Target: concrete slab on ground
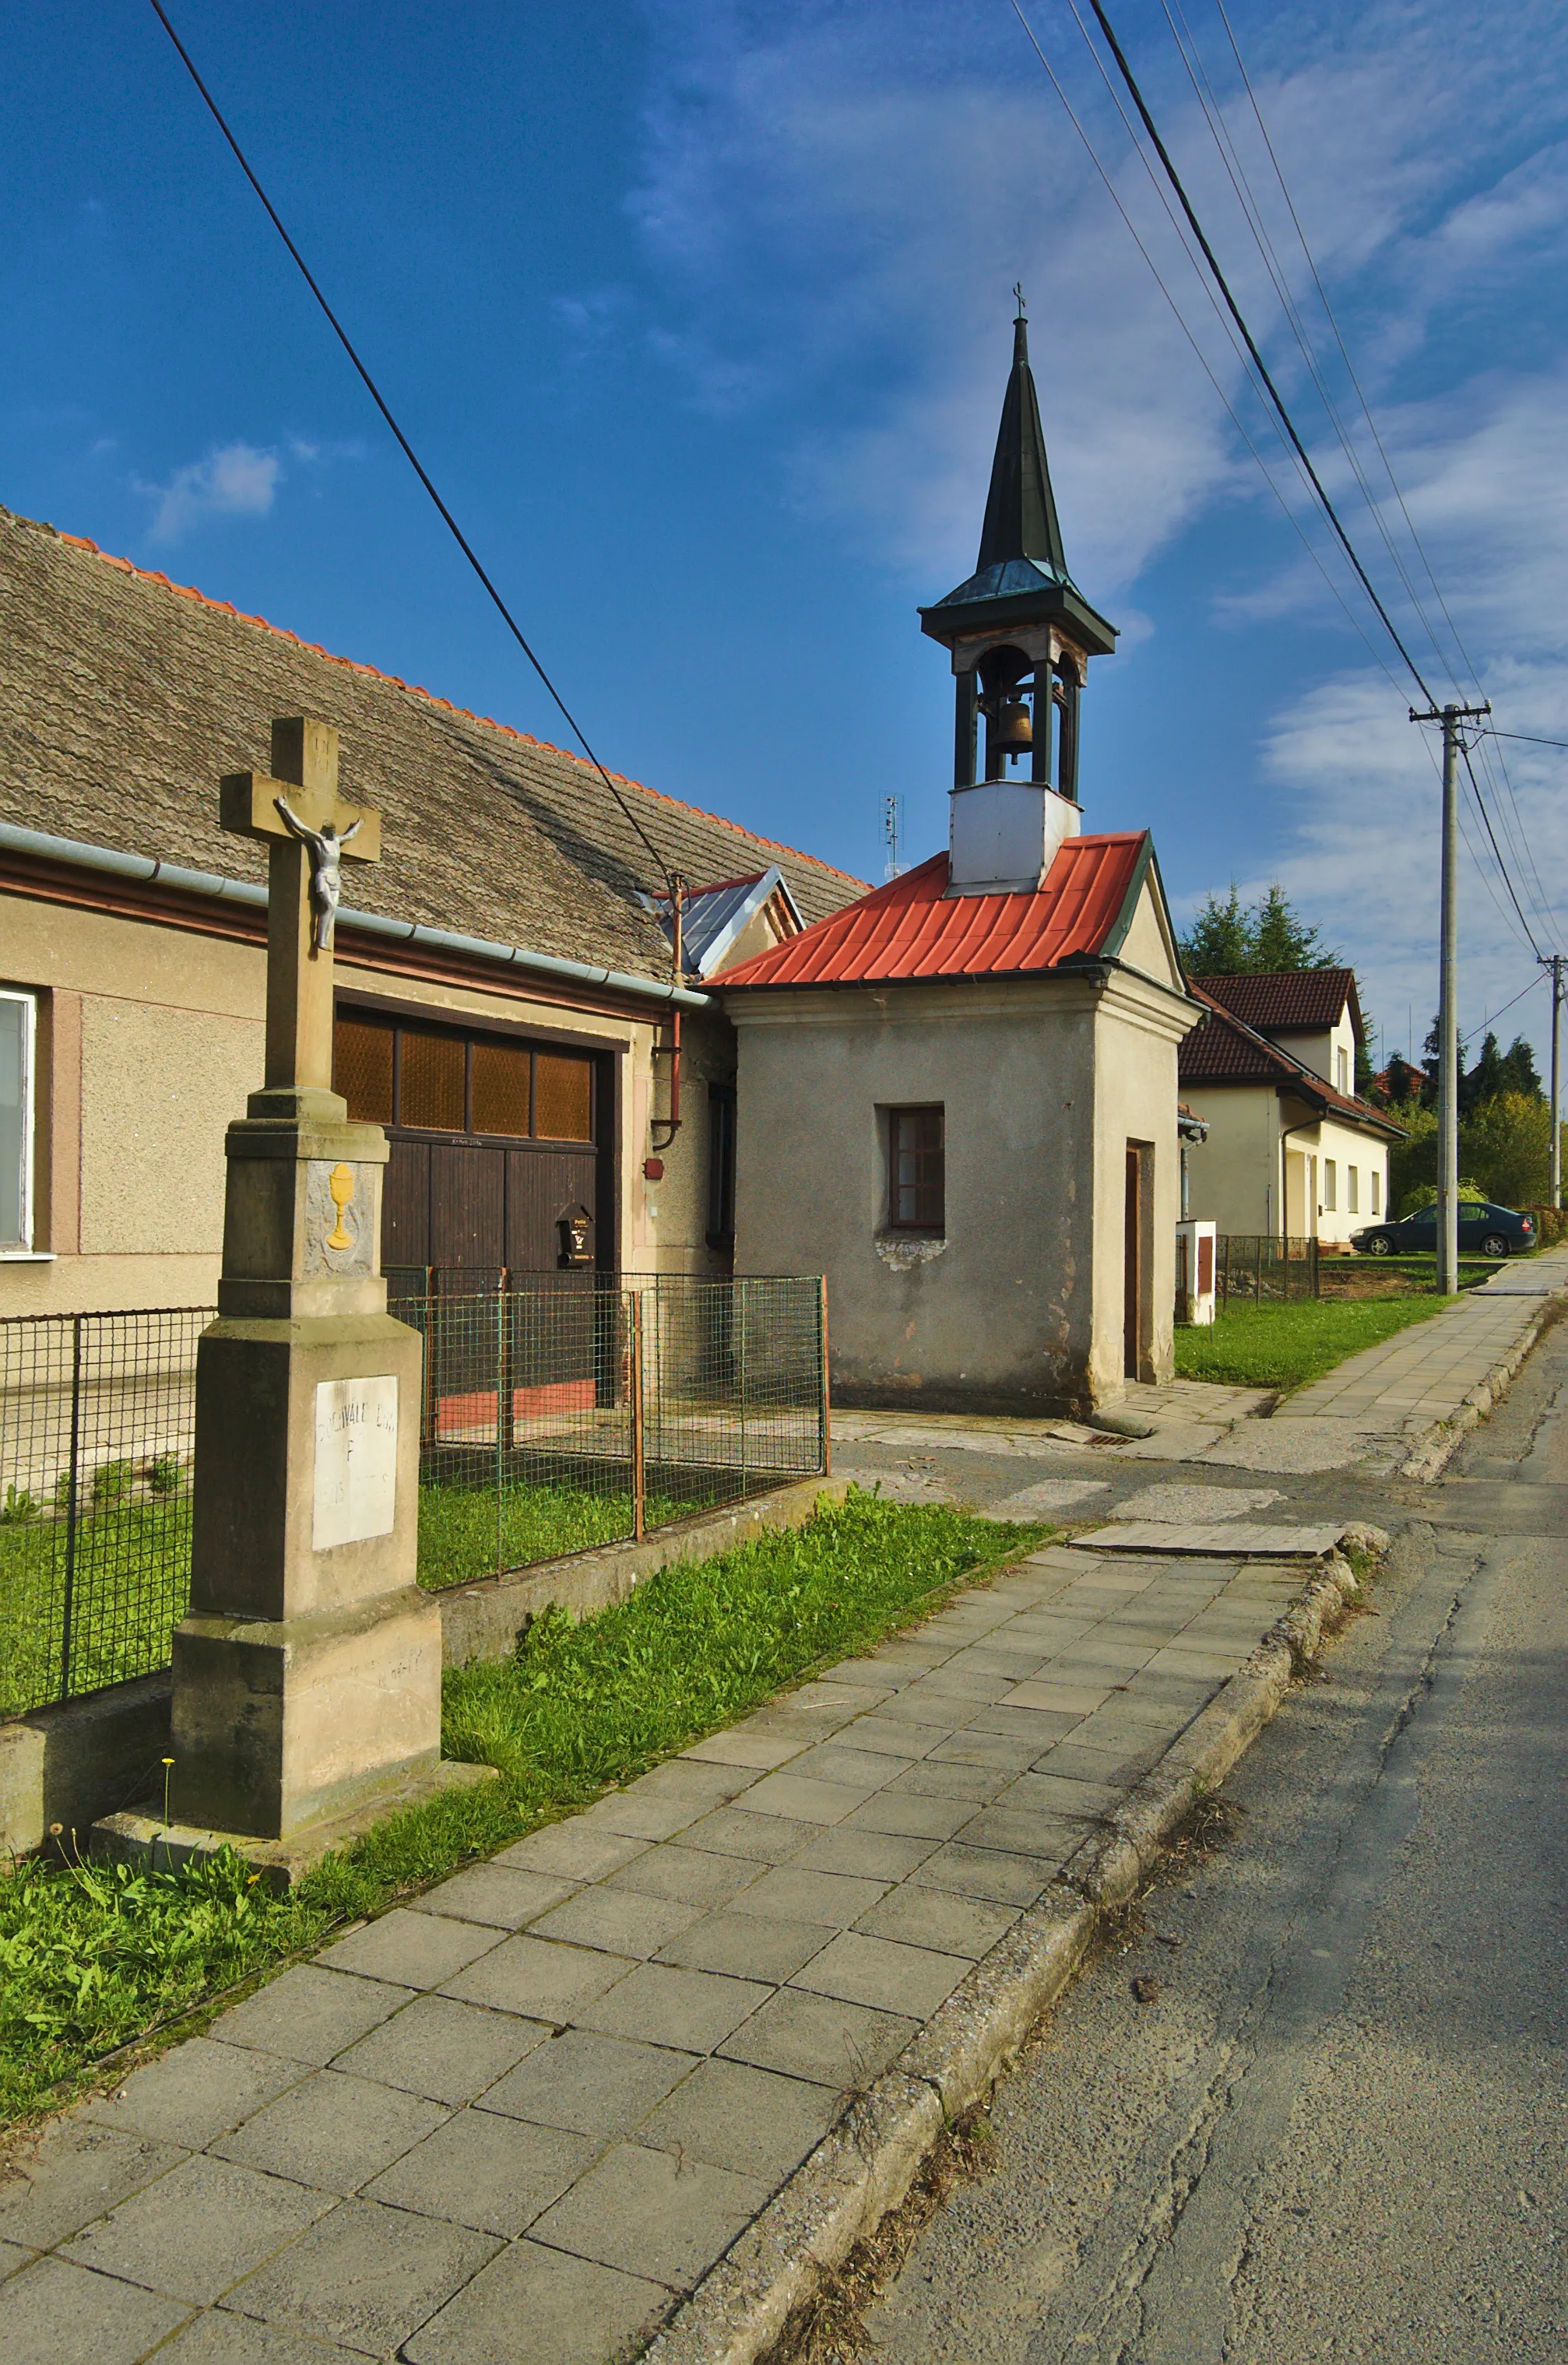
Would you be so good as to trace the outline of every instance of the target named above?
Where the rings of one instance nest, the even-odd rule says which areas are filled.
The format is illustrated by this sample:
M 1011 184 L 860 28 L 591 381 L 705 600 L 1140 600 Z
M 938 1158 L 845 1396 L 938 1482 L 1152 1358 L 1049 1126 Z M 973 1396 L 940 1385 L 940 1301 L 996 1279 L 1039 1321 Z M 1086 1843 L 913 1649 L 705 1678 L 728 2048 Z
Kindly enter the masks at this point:
M 162 2342 L 196 2359 L 401 2355 L 421 2365 L 510 2357 L 525 2315 L 531 2365 L 609 2365 L 650 2334 L 724 2255 L 865 2088 L 962 2000 L 1061 1870 L 1249 1656 L 1301 1586 L 1302 1573 L 1245 1559 L 1246 1530 L 1220 1519 L 1208 1552 L 1172 1557 L 1170 1523 L 1147 1522 L 1156 1549 L 1093 1549 L 1049 1547 L 954 1601 L 920 1629 L 827 1673 L 626 1788 L 346 1936 L 47 2132 L 0 2200 L 0 2348 L 9 2365 L 132 2365 Z

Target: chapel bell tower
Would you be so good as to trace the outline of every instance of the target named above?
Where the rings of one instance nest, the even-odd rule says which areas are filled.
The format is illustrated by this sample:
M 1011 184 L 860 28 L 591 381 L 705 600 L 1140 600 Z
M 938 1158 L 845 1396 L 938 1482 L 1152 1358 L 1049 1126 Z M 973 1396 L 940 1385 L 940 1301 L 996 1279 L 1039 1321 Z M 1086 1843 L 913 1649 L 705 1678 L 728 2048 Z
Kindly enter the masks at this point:
M 949 648 L 956 682 L 956 727 L 948 894 L 1029 891 L 1039 886 L 1060 842 L 1079 831 L 1078 768 L 1080 701 L 1090 656 L 1114 653 L 1117 633 L 1081 596 L 1068 572 L 1028 354 L 1022 294 L 1019 298 L 1012 372 L 1002 407 L 976 572 L 935 606 L 920 610 L 923 632 Z M 979 726 L 984 718 L 983 768 Z

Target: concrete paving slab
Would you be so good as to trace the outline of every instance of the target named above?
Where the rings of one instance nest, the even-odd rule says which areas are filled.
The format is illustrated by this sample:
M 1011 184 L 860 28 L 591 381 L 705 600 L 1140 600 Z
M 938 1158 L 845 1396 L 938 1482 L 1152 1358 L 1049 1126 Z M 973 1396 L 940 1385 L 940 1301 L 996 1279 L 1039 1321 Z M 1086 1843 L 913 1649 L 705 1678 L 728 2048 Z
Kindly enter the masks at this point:
M 196 2150 L 236 2126 L 309 2072 L 304 2064 L 196 2037 L 133 2072 L 122 2087 L 88 2105 L 84 2115 L 95 2121 Z
M 986 1803 L 1007 1785 L 1011 1768 L 961 1762 L 952 1755 L 952 1744 L 947 1744 L 939 1757 L 935 1753 L 902 1773 L 879 1797 L 910 1796 L 969 1801 L 974 1807 Z
M 970 1961 L 857 1929 L 839 1933 L 790 1983 L 792 1987 L 921 2020 L 928 2019 L 970 1968 Z
M 782 1984 L 827 1942 L 832 1933 L 827 1925 L 735 1911 L 725 1911 L 703 1917 L 662 1949 L 658 1959 L 682 1967 L 711 1971 L 772 1984 Z
M 8 2365 L 135 2365 L 187 2315 L 186 2305 L 50 2257 L 43 2258 L 0 2287 L 0 2351 Z
M 32 2262 L 39 2254 L 35 2251 L 9 2242 L 0 2241 L 0 2282 Z
M 728 1805 L 716 1810 L 691 1825 L 682 1835 L 682 1846 L 748 1859 L 756 1866 L 785 1861 L 822 1827 L 772 1816 L 754 1815 Z
M 891 2061 L 915 2033 L 916 2022 L 841 2000 L 818 1996 L 790 1987 L 780 1990 L 719 2048 L 722 2057 L 848 2092 L 857 2092 Z
M 698 2057 L 648 2043 L 634 2042 L 573 2027 L 563 2032 L 491 2088 L 483 2098 L 483 2109 L 598 2138 L 619 2137 L 634 2130 L 698 2064 Z
M 690 2289 L 769 2197 L 766 2183 L 699 2160 L 678 2161 L 671 2153 L 626 2143 L 616 2147 L 537 2223 L 535 2238 L 597 2262 L 679 2289 Z
M 1230 1525 L 1224 1521 L 1188 1525 L 1167 1525 L 1157 1520 L 1113 1525 L 1080 1540 L 1085 1547 L 1100 1551 L 1211 1554 L 1221 1552 L 1271 1557 L 1314 1557 L 1334 1549 L 1339 1533 L 1338 1524 L 1305 1526 Z
M 585 1811 L 597 1827 L 622 1835 L 655 1842 L 673 1837 L 707 1811 L 706 1801 L 635 1795 L 629 1791 L 614 1791 Z
M 330 2068 L 316 2073 L 210 2147 L 216 2158 L 339 2194 L 349 2194 L 430 2134 L 450 2115 L 444 2105 Z
M 1303 1415 L 1288 1418 L 1279 1417 L 1233 1431 L 1200 1457 L 1206 1466 L 1244 1469 L 1260 1473 L 1300 1475 L 1349 1468 L 1361 1460 L 1370 1450 L 1373 1432 L 1353 1421 Z M 1401 1423 L 1393 1418 L 1388 1426 L 1396 1432 Z
M 327 2345 L 275 2326 L 267 2326 L 219 2307 L 196 2315 L 168 2344 L 156 2351 L 157 2365 L 362 2365 L 361 2354 L 333 2344 Z
M 1025 1769 L 1039 1745 L 1036 1738 L 969 1730 L 958 1734 L 931 1752 L 926 1762 L 933 1766 L 987 1769 L 1002 1776 Z
M 599 2138 L 531 2124 L 491 2111 L 469 2109 L 460 2113 L 373 2180 L 366 2191 L 372 2199 L 491 2234 L 516 2237 L 587 2169 L 601 2147 Z
M 883 1881 L 901 1879 L 930 1853 L 936 1843 L 903 1835 L 871 1833 L 841 1825 L 825 1832 L 799 1851 L 794 1860 L 795 1868 Z
M 1229 1488 L 1195 1484 L 1163 1484 L 1142 1488 L 1117 1503 L 1108 1515 L 1114 1520 L 1154 1520 L 1181 1523 L 1229 1519 L 1263 1508 L 1280 1499 L 1279 1490 L 1269 1488 Z
M 337 2057 L 336 2067 L 343 2072 L 456 2107 L 474 2100 L 551 2034 L 549 2025 L 440 1996 L 423 1995 Z
M 746 1793 L 748 1812 L 773 1813 L 794 1820 L 823 1824 L 836 1823 L 858 1805 L 876 1785 L 870 1782 L 849 1785 L 812 1779 L 790 1774 L 769 1774 Z
M 1007 1696 L 1006 1706 L 1017 1709 L 1033 1709 L 1064 1716 L 1086 1717 L 1103 1705 L 1110 1694 L 1110 1686 L 1072 1684 L 1043 1678 L 1020 1685 Z
M 447 1982 L 442 1991 L 455 1999 L 519 2013 L 527 2018 L 560 2023 L 569 2019 L 633 1966 L 632 1958 L 559 1945 L 521 1933 L 508 1939 Z
M 611 1878 L 610 1886 L 710 1909 L 726 1903 L 757 1878 L 767 1868 L 766 1863 L 709 1849 L 671 1843 L 660 1844 Z M 759 1816 L 750 1820 L 764 1822 L 767 1818 Z
M 413 1998 L 415 1990 L 319 1967 L 313 1964 L 297 1967 L 213 2022 L 209 2034 L 219 2042 L 255 2048 L 314 2066 L 322 2066 Z
M 907 1762 L 918 1758 L 948 1735 L 951 1729 L 946 1723 L 924 1724 L 914 1720 L 877 1715 L 861 1718 L 846 1728 L 846 1737 L 857 1750 L 869 1754 L 885 1755 Z
M 597 1885 L 581 1890 L 532 1925 L 536 1935 L 645 1959 L 658 1953 L 666 1941 L 700 1916 L 701 1908 L 691 1904 Z
M 1063 1815 L 1044 1813 L 1032 1807 L 1019 1808 L 1000 1804 L 982 1810 L 964 1830 L 962 1843 L 965 1846 L 1050 1864 L 1054 1867 L 1065 1864 L 1088 1834 L 1084 1821 Z
M 651 1962 L 642 1965 L 590 2005 L 579 2006 L 574 2015 L 579 2025 L 702 2055 L 711 2052 L 772 1992 L 765 1983 Z
M 862 1797 L 880 1787 L 899 1770 L 898 1762 L 890 1762 L 889 1752 L 861 1750 L 847 1734 L 842 1738 L 814 1746 L 797 1760 L 790 1773 L 806 1778 L 856 1789 Z M 913 1751 L 907 1753 L 911 1761 L 921 1753 Z
M 644 2144 L 708 2162 L 774 2184 L 796 2168 L 840 2114 L 841 2099 L 827 2088 L 715 2057 L 703 2062 L 641 2126 L 640 2140 Z
M 794 1864 L 775 1867 L 735 1900 L 735 1911 L 744 1915 L 772 1916 L 797 1922 L 815 1923 L 830 1930 L 847 1926 L 882 1895 L 890 1884 L 885 1879 L 819 1872 Z
M 871 1934 L 978 1961 L 998 1942 L 1017 1919 L 1020 1909 L 929 1889 L 912 1889 L 907 1884 L 893 1890 L 860 1918 L 855 1928 Z
M 401 2353 L 413 2365 L 519 2365 L 519 2327 L 527 2326 L 528 2365 L 621 2365 L 637 2354 L 673 2305 L 672 2292 L 660 2286 L 526 2239 L 499 2255 L 405 2344 Z
M 561 1877 L 493 1864 L 477 1865 L 442 1883 L 411 1904 L 410 1910 L 468 1921 L 503 1930 L 521 1929 L 574 1893 L 577 1884 Z
M 226 2303 L 232 2310 L 382 2358 L 394 2353 L 501 2247 L 498 2238 L 359 2198 L 343 2202 L 286 2250 L 238 2285 Z
M 20 2154 L 18 2175 L 0 2191 L 0 2236 L 25 2248 L 47 2251 L 142 2187 L 174 2169 L 185 2155 L 184 2148 L 142 2134 L 118 2132 L 71 2117 L 48 2129 L 35 2146 Z
M 1075 1829 L 1070 1845 L 1058 1855 L 1047 1857 L 956 1842 L 942 1847 L 909 1877 L 909 1886 L 948 1891 L 958 1896 L 1019 1907 L 1035 1904 L 1081 1838 L 1081 1832 Z
M 974 1811 L 973 1800 L 950 1797 L 913 1796 L 905 1791 L 877 1793 L 847 1821 L 845 1827 L 932 1838 L 939 1843 L 951 1837 Z
M 193 2304 L 208 2304 L 251 2270 L 280 2250 L 335 2204 L 332 2193 L 205 2156 L 191 2158 L 87 2227 L 58 2254 L 75 2263 Z
M 1110 1491 L 1110 1482 L 1064 1478 L 1038 1482 L 981 1507 L 979 1516 L 997 1522 L 1031 1522 L 1052 1518 L 1064 1511 L 1070 1511 Z
M 682 1754 L 688 1761 L 706 1762 L 757 1770 L 771 1770 L 799 1755 L 805 1744 L 796 1740 L 750 1733 L 743 1728 L 721 1732 Z
M 500 1942 L 503 1933 L 487 1926 L 426 1911 L 419 1913 L 397 1908 L 328 1948 L 318 1959 L 325 1967 L 391 1981 L 412 1990 L 430 1990 Z
M 580 1881 L 599 1880 L 644 1852 L 647 1842 L 573 1818 L 546 1826 L 503 1851 L 493 1860 L 495 1864 Z

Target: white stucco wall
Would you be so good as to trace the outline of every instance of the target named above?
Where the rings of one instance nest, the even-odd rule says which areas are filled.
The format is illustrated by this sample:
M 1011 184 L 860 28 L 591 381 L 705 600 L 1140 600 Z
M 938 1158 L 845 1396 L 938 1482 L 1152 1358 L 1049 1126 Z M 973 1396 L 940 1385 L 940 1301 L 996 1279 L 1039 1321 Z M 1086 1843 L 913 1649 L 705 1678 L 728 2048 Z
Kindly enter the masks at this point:
M 846 1400 L 1046 1408 L 1107 1399 L 1122 1392 L 1124 1173 L 1127 1139 L 1153 1144 L 1154 1172 L 1148 1294 L 1153 1315 L 1148 1376 L 1168 1374 L 1176 1210 L 1175 1049 L 1191 1013 L 1171 992 L 1117 976 L 1110 983 L 1053 979 L 734 995 L 727 1003 L 739 1036 L 737 1271 L 827 1273 L 834 1385 Z M 889 1231 L 886 1113 L 891 1106 L 940 1104 L 946 1115 L 946 1233 L 937 1242 Z
M 1193 1086 L 1185 1096 L 1209 1126 L 1208 1139 L 1189 1150 L 1191 1216 L 1215 1221 L 1220 1233 L 1252 1235 L 1284 1228 L 1295 1237 L 1316 1237 L 1327 1244 L 1341 1244 L 1387 1208 L 1387 1145 L 1381 1138 L 1333 1118 L 1300 1125 L 1305 1111 L 1298 1103 L 1281 1103 L 1272 1086 Z M 1285 1126 L 1286 1206 L 1280 1206 L 1281 1133 Z M 1334 1163 L 1334 1205 L 1328 1204 L 1327 1164 Z M 1350 1170 L 1356 1172 L 1357 1208 L 1350 1207 Z M 1378 1178 L 1378 1210 L 1372 1208 L 1372 1176 Z

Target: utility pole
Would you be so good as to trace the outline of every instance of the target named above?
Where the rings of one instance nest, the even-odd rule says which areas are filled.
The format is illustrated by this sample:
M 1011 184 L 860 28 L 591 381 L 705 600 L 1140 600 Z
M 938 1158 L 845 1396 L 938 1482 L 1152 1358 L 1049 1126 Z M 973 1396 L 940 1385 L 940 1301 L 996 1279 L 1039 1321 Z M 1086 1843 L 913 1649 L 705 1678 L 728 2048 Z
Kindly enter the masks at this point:
M 1563 957 L 1559 953 L 1551 958 L 1552 985 L 1552 1017 L 1551 1063 L 1551 1186 L 1553 1209 L 1562 1209 L 1562 1149 L 1560 1107 L 1560 1055 L 1561 1014 L 1563 994 Z
M 1462 743 L 1461 726 L 1465 720 L 1481 718 L 1491 712 L 1489 701 L 1477 708 L 1448 703 L 1441 710 L 1410 711 L 1410 720 L 1419 723 L 1441 722 L 1443 736 L 1439 1041 L 1439 1136 L 1436 1286 L 1439 1295 L 1453 1295 L 1457 1289 L 1458 1238 L 1457 874 L 1458 869 L 1458 763 Z

